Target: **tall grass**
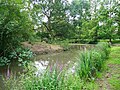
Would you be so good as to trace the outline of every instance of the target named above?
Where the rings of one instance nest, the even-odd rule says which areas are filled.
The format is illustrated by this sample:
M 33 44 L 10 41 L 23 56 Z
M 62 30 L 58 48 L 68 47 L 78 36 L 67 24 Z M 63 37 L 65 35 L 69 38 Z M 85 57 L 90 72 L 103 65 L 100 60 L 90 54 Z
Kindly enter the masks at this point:
M 29 71 L 25 74 L 20 75 L 20 77 L 16 78 L 13 76 L 12 76 L 8 79 L 4 80 L 5 85 L 6 89 L 4 90 L 65 90 L 62 88 L 65 88 L 64 80 L 65 76 L 65 70 L 61 70 L 59 69 L 58 71 L 58 68 L 55 64 L 52 68 L 48 68 L 45 72 L 41 73 L 38 76 L 36 73 L 35 74 L 36 68 L 30 66 L 29 69 Z
M 52 69 L 48 68 L 45 72 L 40 75 L 37 75 L 33 72 L 35 72 L 35 68 L 33 67 L 29 67 L 29 71 L 25 74 L 20 75 L 18 78 L 14 77 L 14 75 L 13 75 L 8 79 L 4 80 L 5 86 L 4 90 L 82 90 L 86 89 L 93 90 L 94 86 L 93 88 L 93 83 L 89 83 L 89 84 L 80 79 L 78 75 L 76 74 L 71 74 L 73 73 L 66 74 L 66 70 L 65 69 L 61 71 L 62 70 L 58 70 L 58 67 L 54 66 Z
M 58 68 L 57 70 L 55 66 L 52 70 L 47 69 L 44 73 L 39 76 L 38 76 L 35 74 L 33 74 L 33 70 L 31 70 L 25 74 L 23 74 L 19 77 L 17 78 L 13 76 L 12 75 L 9 79 L 5 80 L 4 79 L 5 86 L 4 90 L 94 90 L 94 83 L 90 82 L 91 83 L 86 83 L 85 81 L 81 80 L 77 74 L 66 74 L 64 70 L 60 71 L 58 71 Z
M 78 75 L 79 75 L 81 79 L 90 80 L 94 80 L 96 78 L 97 74 L 97 72 L 101 71 L 103 67 L 105 59 L 107 59 L 110 51 L 109 48 L 109 44 L 104 42 L 100 43 L 99 43 L 95 46 L 96 47 L 88 51 L 85 51 L 81 53 L 80 54 L 78 58 L 78 62 L 76 67 L 76 71 Z

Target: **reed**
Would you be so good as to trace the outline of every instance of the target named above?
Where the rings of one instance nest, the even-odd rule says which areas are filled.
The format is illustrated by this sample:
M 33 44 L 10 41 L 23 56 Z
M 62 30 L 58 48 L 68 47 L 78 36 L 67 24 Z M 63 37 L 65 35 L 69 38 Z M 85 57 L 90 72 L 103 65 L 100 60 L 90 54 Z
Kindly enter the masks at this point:
M 78 60 L 76 68 L 76 72 L 80 77 L 81 79 L 90 80 L 94 80 L 96 78 L 97 74 L 97 72 L 101 71 L 103 67 L 105 59 L 107 59 L 109 54 L 109 44 L 104 42 L 105 43 L 101 42 L 103 43 L 99 43 L 95 46 L 96 47 L 88 51 L 84 51 L 80 53 L 79 57 L 77 58 Z

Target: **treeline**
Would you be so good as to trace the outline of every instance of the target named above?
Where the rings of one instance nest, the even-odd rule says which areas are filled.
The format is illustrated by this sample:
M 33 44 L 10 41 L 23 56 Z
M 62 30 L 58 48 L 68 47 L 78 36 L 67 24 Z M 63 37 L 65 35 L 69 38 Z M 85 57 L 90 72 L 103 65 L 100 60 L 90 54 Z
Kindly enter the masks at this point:
M 90 43 L 94 43 L 98 41 L 98 39 L 109 39 L 110 43 L 112 40 L 113 39 L 119 39 L 120 37 L 120 2 L 117 0 L 74 0 L 70 3 L 66 0 L 42 0 L 38 1 L 34 0 L 31 2 L 29 2 L 29 6 L 31 9 L 33 11 L 31 16 L 35 17 L 32 19 L 34 22 L 35 28 L 34 28 L 37 33 L 36 33 L 41 39 L 42 40 L 48 41 L 51 40 L 65 40 L 63 39 L 75 40 L 75 42 Z
M 15 43 L 20 41 L 26 39 L 28 40 L 29 36 L 32 36 L 31 33 L 35 35 L 34 37 L 36 38 L 36 34 L 38 36 L 41 41 L 52 42 L 50 41 L 60 40 L 64 40 L 66 39 L 80 43 L 94 43 L 98 41 L 100 39 L 109 39 L 110 43 L 113 39 L 119 39 L 120 37 L 120 4 L 119 0 L 73 0 L 71 3 L 66 0 L 1 0 L 0 3 L 0 36 L 1 44 L 2 46 L 6 45 L 6 42 L 13 42 Z

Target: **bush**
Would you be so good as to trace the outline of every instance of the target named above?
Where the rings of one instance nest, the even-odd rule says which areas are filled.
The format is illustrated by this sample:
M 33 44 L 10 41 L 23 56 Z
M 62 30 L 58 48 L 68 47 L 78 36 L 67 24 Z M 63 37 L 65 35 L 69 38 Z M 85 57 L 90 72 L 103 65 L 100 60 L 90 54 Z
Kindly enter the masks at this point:
M 11 52 L 7 54 L 9 55 L 7 57 L 3 56 L 0 57 L 0 66 L 4 66 L 10 64 L 11 62 L 15 62 L 18 63 L 19 66 L 26 66 L 27 64 L 33 56 L 32 50 L 31 52 L 30 49 L 26 48 L 25 48 L 20 47 L 15 49 Z
M 7 58 L 2 56 L 1 58 L 0 56 L 0 66 L 4 66 L 9 64 L 10 62 L 11 61 Z
M 29 61 L 33 56 L 33 55 L 32 51 L 28 48 L 21 48 L 23 47 L 19 48 L 21 47 L 17 48 L 12 52 L 10 52 L 9 56 L 8 56 L 10 60 L 15 61 L 17 61 L 19 66 L 23 66 L 21 65 L 26 66 Z

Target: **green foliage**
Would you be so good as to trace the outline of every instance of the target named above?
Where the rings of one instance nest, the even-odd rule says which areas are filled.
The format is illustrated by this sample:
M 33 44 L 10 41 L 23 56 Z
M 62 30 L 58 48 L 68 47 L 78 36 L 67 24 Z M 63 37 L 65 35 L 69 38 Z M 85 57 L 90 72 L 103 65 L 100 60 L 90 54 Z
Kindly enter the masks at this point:
M 64 71 L 58 71 L 57 67 L 55 66 L 54 65 L 50 71 L 49 67 L 48 70 L 47 70 L 43 73 L 39 75 L 37 75 L 35 74 L 36 70 L 37 69 L 33 67 L 35 66 L 30 67 L 32 66 L 28 66 L 27 68 L 29 71 L 25 74 L 21 75 L 17 80 L 16 78 L 16 82 L 18 79 L 19 81 L 14 83 L 14 84 L 9 84 L 11 83 L 10 82 L 14 81 L 10 79 L 14 77 L 12 77 L 8 80 L 6 81 L 5 79 L 5 87 L 7 87 L 7 89 L 5 90 L 16 90 L 17 87 L 17 90 L 39 90 L 43 89 L 48 90 L 63 90 L 65 84 L 64 83 L 64 79 L 65 75 Z M 19 83 L 17 84 L 15 84 L 15 83 Z M 20 85 L 22 86 L 19 86 Z
M 9 54 L 10 61 L 11 60 L 15 60 L 19 62 L 18 65 L 20 66 L 24 65 L 22 66 L 26 66 L 29 61 L 33 56 L 33 53 L 29 50 L 31 49 L 25 48 L 16 48 L 16 50 L 15 50 Z
M 0 60 L 1 64 L 3 65 L 6 65 L 9 62 L 12 60 L 12 55 L 15 55 L 14 50 L 20 46 L 22 41 L 29 40 L 33 33 L 32 28 L 33 30 L 32 22 L 31 24 L 30 18 L 27 13 L 27 11 L 23 10 L 24 8 L 24 2 L 21 1 L 23 0 L 1 0 L 0 5 Z M 22 61 L 19 57 L 19 60 L 17 61 Z M 6 64 L 4 64 L 2 64 L 3 62 L 6 63 Z M 22 55 L 21 57 L 23 57 Z
M 96 46 L 95 50 L 96 48 L 96 51 L 100 51 L 101 56 L 102 54 L 103 59 L 109 58 L 108 57 L 110 53 L 110 48 L 109 50 L 110 46 L 109 43 L 105 42 L 107 43 L 103 42 L 99 42 Z
M 64 40 L 60 42 L 60 41 L 56 43 L 58 44 L 62 47 L 63 47 L 64 50 L 69 50 L 70 48 L 69 44 L 69 40 L 67 39 L 65 40 Z
M 83 21 L 82 26 L 82 30 L 81 33 L 82 31 L 81 39 L 82 37 L 84 42 L 85 41 L 88 43 L 97 43 L 98 35 L 98 30 L 97 32 L 98 28 L 98 20 L 97 19 L 93 19 L 91 20 L 87 20 Z M 87 39 L 87 40 L 86 41 L 86 39 Z
M 0 56 L 5 55 L 3 56 L 7 56 L 7 52 L 8 53 L 13 49 L 11 48 L 15 48 L 19 46 L 21 41 L 28 40 L 30 36 L 31 34 L 32 36 L 32 27 L 31 22 L 28 15 L 26 11 L 23 10 L 22 12 L 22 9 L 24 5 L 25 4 L 17 4 L 17 2 L 12 0 L 2 0 L 0 3 Z
M 53 69 L 46 71 L 43 75 L 43 76 L 41 80 L 41 87 L 42 89 L 51 90 L 63 90 L 64 86 L 64 80 L 65 76 L 63 75 L 65 75 L 63 71 L 59 71 L 56 67 L 53 67 Z
M 84 85 L 84 81 L 80 80 L 79 76 L 77 75 L 73 75 L 71 74 L 67 76 L 65 80 L 65 86 L 66 86 L 64 90 L 79 90 L 83 89 Z
M 68 2 L 60 0 L 54 0 L 50 2 L 49 0 L 41 0 L 41 2 L 37 0 L 38 4 L 33 4 L 33 2 L 31 3 L 33 6 L 32 12 L 33 10 L 32 17 L 33 21 L 35 25 L 37 25 L 36 31 L 38 31 L 37 35 L 41 38 L 41 41 L 44 41 L 44 38 L 47 38 L 47 42 L 50 43 L 55 41 L 53 40 L 63 40 L 67 39 L 71 40 L 72 39 L 76 39 L 75 41 L 78 43 L 97 43 L 98 41 L 98 39 L 109 39 L 110 43 L 112 40 L 112 39 L 116 39 L 119 38 L 120 32 L 119 27 L 120 25 L 119 20 L 119 4 L 115 1 L 109 0 L 111 1 L 106 0 L 103 2 L 98 0 L 93 3 L 91 1 L 85 0 L 73 0 L 70 5 Z M 97 6 L 98 4 L 100 7 L 99 9 Z M 46 21 L 43 20 L 44 17 Z M 80 39 L 80 41 L 77 40 Z M 93 12 L 90 11 L 92 10 Z
M 102 43 L 98 43 L 95 48 L 95 49 L 88 51 L 87 51 L 80 53 L 80 56 L 78 58 L 78 65 L 76 66 L 76 70 L 81 79 L 90 80 L 94 80 L 96 78 L 97 74 L 97 72 L 101 71 L 103 67 L 105 59 L 108 57 L 109 53 L 109 47 L 108 43 L 104 43 L 104 42 Z
M 33 56 L 33 53 L 29 50 L 31 49 L 23 48 L 16 48 L 16 49 L 12 51 L 14 52 L 10 52 L 7 57 L 3 56 L 0 57 L 0 66 L 4 66 L 9 64 L 14 61 L 14 62 L 18 63 L 19 66 L 25 66 L 29 63 L 27 62 L 30 62 L 30 60 Z
M 102 22 L 104 24 L 102 25 L 101 25 L 99 29 L 100 29 L 99 32 L 99 37 L 101 38 L 108 39 L 112 39 L 117 38 L 115 37 L 116 35 L 115 29 L 117 29 L 115 25 L 114 26 L 115 20 L 114 16 L 112 16 L 112 14 L 114 11 L 112 7 L 112 5 L 110 9 L 105 8 L 103 4 L 101 4 L 101 7 L 99 11 L 98 12 L 99 17 L 98 15 L 99 19 L 99 22 Z
M 40 0 L 42 1 L 38 1 L 37 0 L 38 4 L 33 4 L 33 20 L 37 21 L 35 22 L 35 26 L 36 25 L 38 26 L 38 30 L 36 30 L 40 32 L 36 34 L 39 35 L 41 35 L 41 36 L 39 37 L 44 37 L 50 40 L 54 40 L 56 38 L 65 38 L 69 37 L 71 33 L 70 32 L 69 30 L 71 30 L 71 24 L 69 24 L 68 19 L 66 15 L 66 11 L 68 10 L 67 6 L 68 8 L 68 3 L 66 1 L 58 0 L 53 1 L 45 0 Z M 46 19 L 46 21 L 43 21 L 44 16 Z M 43 36 L 45 35 L 48 37 Z M 34 2 L 33 0 L 32 4 Z M 40 38 L 43 39 L 45 38 Z M 40 22 L 42 23 L 39 23 Z M 44 34 L 42 35 L 41 34 Z
M 0 66 L 4 66 L 9 64 L 10 62 L 11 61 L 7 58 L 2 56 L 1 58 L 0 56 Z

